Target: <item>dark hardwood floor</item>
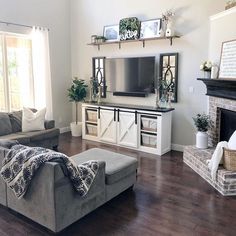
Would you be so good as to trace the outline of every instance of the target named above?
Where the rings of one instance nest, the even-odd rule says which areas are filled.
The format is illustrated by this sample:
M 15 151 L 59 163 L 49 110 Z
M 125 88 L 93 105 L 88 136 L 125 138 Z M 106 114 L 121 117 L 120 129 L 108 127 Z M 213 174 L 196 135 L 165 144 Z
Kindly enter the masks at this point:
M 69 133 L 61 135 L 60 140 L 59 151 L 65 153 L 70 156 L 94 147 L 98 147 L 129 155 L 137 158 L 139 162 L 138 177 L 137 183 L 133 191 L 127 191 L 117 197 L 83 218 L 66 229 L 58 235 L 68 236 L 79 235 L 140 235 L 144 236 L 153 235 L 208 235 L 236 235 L 236 197 L 223 197 L 199 176 L 183 163 L 182 157 L 182 153 L 173 151 L 161 157 L 153 155 L 108 145 L 100 144 L 95 142 L 83 141 L 79 138 L 72 138 Z M 8 235 L 12 236 L 17 235 L 54 235 L 44 228 L 28 219 L 0 206 L 0 235 Z

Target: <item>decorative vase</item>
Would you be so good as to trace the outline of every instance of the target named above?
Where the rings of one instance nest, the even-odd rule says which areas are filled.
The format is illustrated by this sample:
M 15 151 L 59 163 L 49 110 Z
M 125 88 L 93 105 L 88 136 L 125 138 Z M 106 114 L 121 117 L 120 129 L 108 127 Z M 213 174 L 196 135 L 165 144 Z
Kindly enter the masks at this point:
M 159 101 L 159 107 L 162 108 L 166 108 L 167 106 L 168 100 L 167 96 L 167 92 L 168 91 L 164 90 L 163 89 L 161 97 Z
M 72 122 L 70 125 L 71 131 L 72 136 L 77 137 L 82 135 L 82 122 L 77 122 L 77 125 L 76 122 Z
M 196 147 L 200 149 L 204 149 L 208 148 L 208 136 L 207 132 L 204 132 L 198 131 L 196 135 Z
M 173 22 L 169 21 L 166 26 L 165 36 L 168 37 L 170 37 L 174 35 L 174 31 L 173 28 L 172 23 Z
M 204 71 L 204 78 L 205 78 L 209 79 L 211 76 L 211 71 Z
M 211 79 L 217 79 L 218 77 L 218 75 L 219 69 L 217 65 L 213 65 L 211 71 Z
M 168 94 L 167 97 L 168 97 L 167 102 L 167 108 L 172 108 L 172 104 L 171 103 L 173 95 L 173 92 L 170 91 L 166 94 Z
M 159 108 L 159 90 L 157 89 L 155 89 L 155 107 L 158 108 Z

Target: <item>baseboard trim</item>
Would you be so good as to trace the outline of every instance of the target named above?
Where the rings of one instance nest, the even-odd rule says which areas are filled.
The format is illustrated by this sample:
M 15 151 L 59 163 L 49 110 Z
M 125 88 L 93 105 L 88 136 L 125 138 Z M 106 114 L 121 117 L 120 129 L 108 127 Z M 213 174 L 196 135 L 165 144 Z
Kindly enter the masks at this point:
M 183 152 L 184 148 L 184 145 L 174 144 L 172 143 L 171 145 L 171 149 L 175 151 L 178 151 Z
M 70 127 L 64 127 L 60 128 L 60 133 L 65 133 L 70 131 Z

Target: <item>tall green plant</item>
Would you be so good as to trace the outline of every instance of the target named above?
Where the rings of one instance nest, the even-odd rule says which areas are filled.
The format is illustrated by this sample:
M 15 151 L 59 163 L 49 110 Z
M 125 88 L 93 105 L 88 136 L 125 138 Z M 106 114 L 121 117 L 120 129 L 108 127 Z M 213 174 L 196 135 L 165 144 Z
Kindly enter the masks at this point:
M 69 101 L 73 102 L 75 103 L 76 115 L 76 125 L 78 122 L 78 102 L 84 101 L 84 97 L 85 98 L 87 93 L 86 88 L 89 87 L 85 84 L 84 80 L 78 79 L 75 77 L 72 82 L 72 83 L 71 87 L 67 90 L 68 92 Z

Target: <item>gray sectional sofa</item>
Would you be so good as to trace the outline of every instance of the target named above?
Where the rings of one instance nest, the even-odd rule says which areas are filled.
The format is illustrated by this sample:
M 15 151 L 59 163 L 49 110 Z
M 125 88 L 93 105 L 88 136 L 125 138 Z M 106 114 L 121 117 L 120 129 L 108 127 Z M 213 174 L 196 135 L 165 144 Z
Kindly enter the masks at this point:
M 5 206 L 23 215 L 44 226 L 54 232 L 59 232 L 68 226 L 119 194 L 134 185 L 136 181 L 136 172 L 138 165 L 138 161 L 134 158 L 104 150 L 102 149 L 94 148 L 71 157 L 77 165 L 90 160 L 99 160 L 99 168 L 98 173 L 88 193 L 85 197 L 80 197 L 76 191 L 73 188 L 69 178 L 65 176 L 61 168 L 60 164 L 53 162 L 46 162 L 43 167 L 38 170 L 25 196 L 21 199 L 17 199 L 14 194 L 5 184 L 1 178 L 0 181 L 0 203 Z M 0 148 L 0 164 L 7 151 L 7 148 Z
M 22 111 L 16 111 L 10 113 L 0 112 L 0 139 L 12 140 L 16 140 L 21 144 L 31 146 L 39 146 L 47 148 L 56 149 L 57 149 L 58 144 L 59 134 L 60 133 L 58 128 L 55 128 L 55 120 L 45 121 L 45 130 L 39 131 L 26 132 L 22 132 Z

